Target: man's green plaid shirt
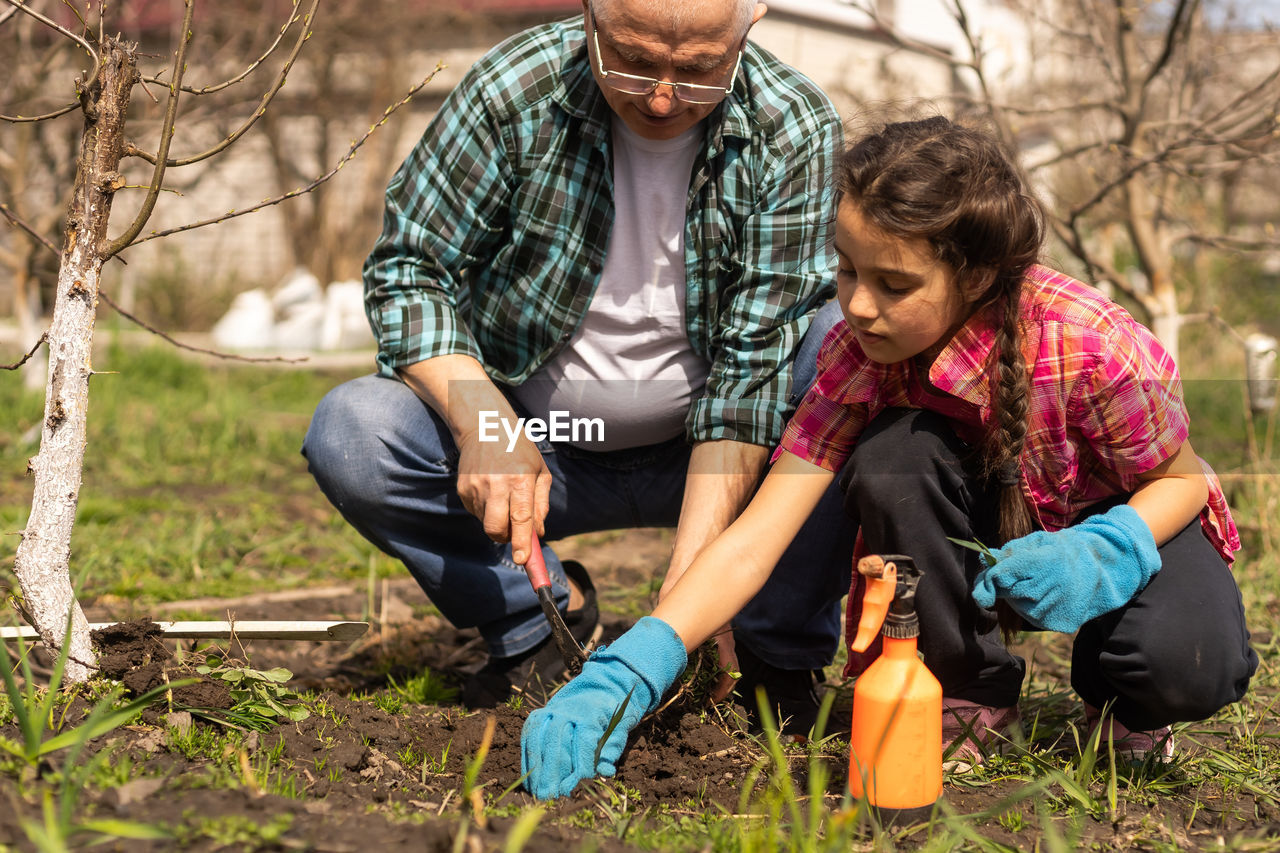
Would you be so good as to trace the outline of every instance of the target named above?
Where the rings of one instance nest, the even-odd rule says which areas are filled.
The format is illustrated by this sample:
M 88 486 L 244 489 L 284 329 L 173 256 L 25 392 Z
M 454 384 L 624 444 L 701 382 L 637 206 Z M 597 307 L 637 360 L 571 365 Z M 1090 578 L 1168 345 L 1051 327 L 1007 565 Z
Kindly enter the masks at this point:
M 450 96 L 389 185 L 383 231 L 365 265 L 366 307 L 379 345 L 378 362 L 383 373 L 442 354 L 471 354 L 498 383 L 520 384 L 565 346 L 580 324 L 600 276 L 613 220 L 610 111 L 589 69 L 581 20 L 535 27 L 499 45 L 473 66 Z M 834 257 L 828 241 L 833 217 L 831 167 L 842 141 L 840 120 L 824 94 L 809 80 L 749 43 L 734 90 L 706 121 L 706 142 L 695 163 L 688 196 L 685 236 L 687 330 L 692 346 L 712 364 L 703 397 L 692 407 L 686 423 L 690 441 L 727 439 L 772 446 L 781 435 L 788 389 L 788 364 L 816 308 L 834 292 Z

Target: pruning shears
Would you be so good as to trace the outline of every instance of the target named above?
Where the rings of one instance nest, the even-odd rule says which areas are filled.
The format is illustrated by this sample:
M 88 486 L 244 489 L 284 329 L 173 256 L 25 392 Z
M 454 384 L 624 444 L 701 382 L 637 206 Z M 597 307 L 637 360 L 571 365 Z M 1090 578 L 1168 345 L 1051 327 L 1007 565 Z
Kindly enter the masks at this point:
M 552 631 L 553 638 L 571 676 L 576 676 L 580 671 L 588 655 L 573 635 L 556 606 L 552 592 L 550 577 L 543 556 L 539 540 L 535 532 L 531 532 L 530 554 L 525 564 L 525 570 Z

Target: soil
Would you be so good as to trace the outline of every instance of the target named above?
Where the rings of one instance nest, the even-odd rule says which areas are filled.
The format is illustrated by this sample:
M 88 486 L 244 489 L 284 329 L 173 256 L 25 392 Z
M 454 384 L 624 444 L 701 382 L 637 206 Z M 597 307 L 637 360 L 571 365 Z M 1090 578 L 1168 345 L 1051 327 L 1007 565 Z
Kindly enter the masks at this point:
M 78 804 L 82 814 L 188 828 L 175 842 L 119 841 L 105 849 L 138 850 L 306 849 L 328 851 L 385 849 L 500 851 L 518 815 L 535 801 L 516 785 L 520 776 L 519 735 L 529 707 L 470 711 L 454 704 L 406 704 L 392 714 L 362 696 L 404 682 L 427 666 L 457 682 L 484 662 L 479 636 L 424 613 L 427 602 L 411 579 L 384 582 L 374 605 L 385 620 L 356 644 L 254 641 L 222 650 L 260 670 L 282 665 L 295 674 L 289 687 L 317 691 L 323 712 L 248 735 L 240 753 L 186 755 L 176 732 L 187 726 L 216 737 L 228 730 L 204 717 L 167 716 L 161 702 L 141 720 L 93 743 L 92 749 L 111 748 L 114 764 L 127 755 L 133 780 L 102 792 L 86 787 Z M 622 786 L 580 785 L 573 796 L 547 804 L 547 814 L 523 850 L 564 852 L 587 845 L 602 851 L 636 849 L 592 826 L 613 826 L 612 815 L 662 806 L 678 815 L 738 813 L 745 788 L 765 762 L 758 742 L 742 733 L 728 706 L 694 707 L 681 699 L 644 723 L 633 735 L 616 777 Z M 1123 850 L 1139 828 L 1162 826 L 1177 849 L 1210 849 L 1218 836 L 1280 837 L 1280 811 L 1273 802 L 1217 790 L 1192 798 L 1153 797 L 1121 803 L 1116 820 L 1089 822 L 1079 845 Z M 192 665 L 203 660 L 189 641 L 180 647 L 144 617 L 95 634 L 103 672 L 135 694 L 193 675 Z M 200 604 L 208 619 L 295 619 L 359 618 L 370 606 L 361 591 L 337 589 Z M 614 582 L 633 586 L 662 563 L 667 545 L 644 530 L 602 542 L 571 545 L 564 552 L 585 561 L 601 589 Z M 1026 782 L 993 782 L 976 788 L 951 779 L 943 796 L 950 807 L 967 815 L 988 809 Z M 225 683 L 206 678 L 173 691 L 173 706 L 225 710 L 232 701 Z M 12 809 L 0 810 L 0 843 L 24 847 L 18 818 L 40 819 L 40 806 L 10 795 Z M 999 812 L 980 824 L 983 836 L 1025 850 L 1031 836 L 998 822 Z M 464 800 L 469 761 L 485 750 L 487 754 L 475 780 L 487 805 L 479 818 Z M 848 763 L 837 754 L 829 758 L 828 808 L 839 809 Z M 605 615 L 606 635 L 621 633 L 631 620 Z M 1027 833 L 1039 826 L 1035 814 L 1026 814 Z M 234 781 L 211 785 L 218 773 Z M 275 778 L 263 776 L 261 768 L 276 768 Z

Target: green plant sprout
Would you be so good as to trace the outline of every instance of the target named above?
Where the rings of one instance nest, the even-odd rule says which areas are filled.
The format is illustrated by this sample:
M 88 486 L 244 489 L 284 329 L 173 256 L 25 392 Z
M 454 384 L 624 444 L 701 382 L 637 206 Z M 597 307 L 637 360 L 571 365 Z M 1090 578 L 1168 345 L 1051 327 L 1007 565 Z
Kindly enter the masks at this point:
M 965 540 L 947 536 L 947 540 L 961 547 L 978 552 L 989 562 L 989 565 L 994 565 L 997 561 L 994 551 L 982 543 L 976 540 Z
M 416 675 L 408 678 L 401 685 L 388 673 L 388 681 L 394 693 L 403 700 L 417 705 L 443 705 L 455 702 L 459 691 L 447 683 L 437 674 L 428 669 Z
M 610 736 L 614 732 L 621 721 L 625 712 L 631 701 L 634 691 L 634 687 L 628 693 L 621 704 L 612 715 L 602 735 L 597 742 L 593 757 L 592 768 L 598 766 L 601 753 Z
M 546 811 L 545 807 L 533 807 L 520 815 L 515 821 L 509 831 L 503 847 L 503 853 L 520 853 L 536 831 Z
M 312 711 L 302 702 L 299 694 L 284 685 L 293 676 L 289 670 L 282 667 L 264 670 L 226 665 L 220 657 L 212 655 L 206 658 L 206 663 L 196 667 L 197 672 L 223 681 L 229 686 L 233 703 L 231 709 L 188 708 L 192 713 L 212 721 L 237 727 L 269 731 L 279 720 L 298 721 L 307 719 Z
M 79 780 L 78 774 L 68 774 L 55 803 L 53 790 L 45 790 L 42 805 L 43 823 L 24 818 L 20 822 L 27 839 L 42 853 L 64 853 L 80 847 L 79 836 L 88 835 L 99 836 L 91 844 L 102 843 L 118 837 L 135 840 L 168 840 L 171 836 L 161 828 L 136 822 L 110 818 L 89 820 L 77 822 L 74 817 L 77 811 L 77 787 L 71 783 L 73 778 Z
M 466 764 L 463 781 L 462 792 L 464 802 L 470 805 L 478 823 L 483 826 L 483 804 L 479 788 L 475 785 L 481 769 L 488 755 L 496 727 L 496 718 L 492 716 L 488 718 L 481 742 L 475 754 Z

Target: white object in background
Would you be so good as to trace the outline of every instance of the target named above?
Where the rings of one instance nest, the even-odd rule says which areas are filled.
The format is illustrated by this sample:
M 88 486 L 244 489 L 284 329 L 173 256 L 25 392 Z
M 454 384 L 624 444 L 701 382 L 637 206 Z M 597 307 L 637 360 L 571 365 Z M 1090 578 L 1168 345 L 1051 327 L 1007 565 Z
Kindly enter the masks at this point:
M 274 345 L 277 349 L 289 351 L 318 349 L 325 308 L 324 303 L 320 301 L 295 303 L 283 310 L 283 316 L 276 322 L 274 330 Z
M 1254 332 L 1245 338 L 1245 353 L 1247 388 L 1252 411 L 1256 413 L 1268 412 L 1275 408 L 1277 397 L 1277 370 L 1278 346 L 1276 337 Z
M 274 311 L 271 300 L 262 289 L 253 289 L 237 294 L 226 314 L 216 322 L 212 330 L 214 348 L 226 350 L 260 349 L 274 346 Z
M 321 350 L 350 350 L 368 346 L 373 342 L 372 334 L 364 308 L 364 290 L 361 281 L 344 281 L 331 283 L 326 290 L 324 316 L 319 345 Z
M 306 303 L 322 303 L 324 298 L 323 289 L 317 277 L 301 266 L 293 270 L 275 289 L 272 298 L 272 303 L 277 315 L 284 315 L 295 305 Z

